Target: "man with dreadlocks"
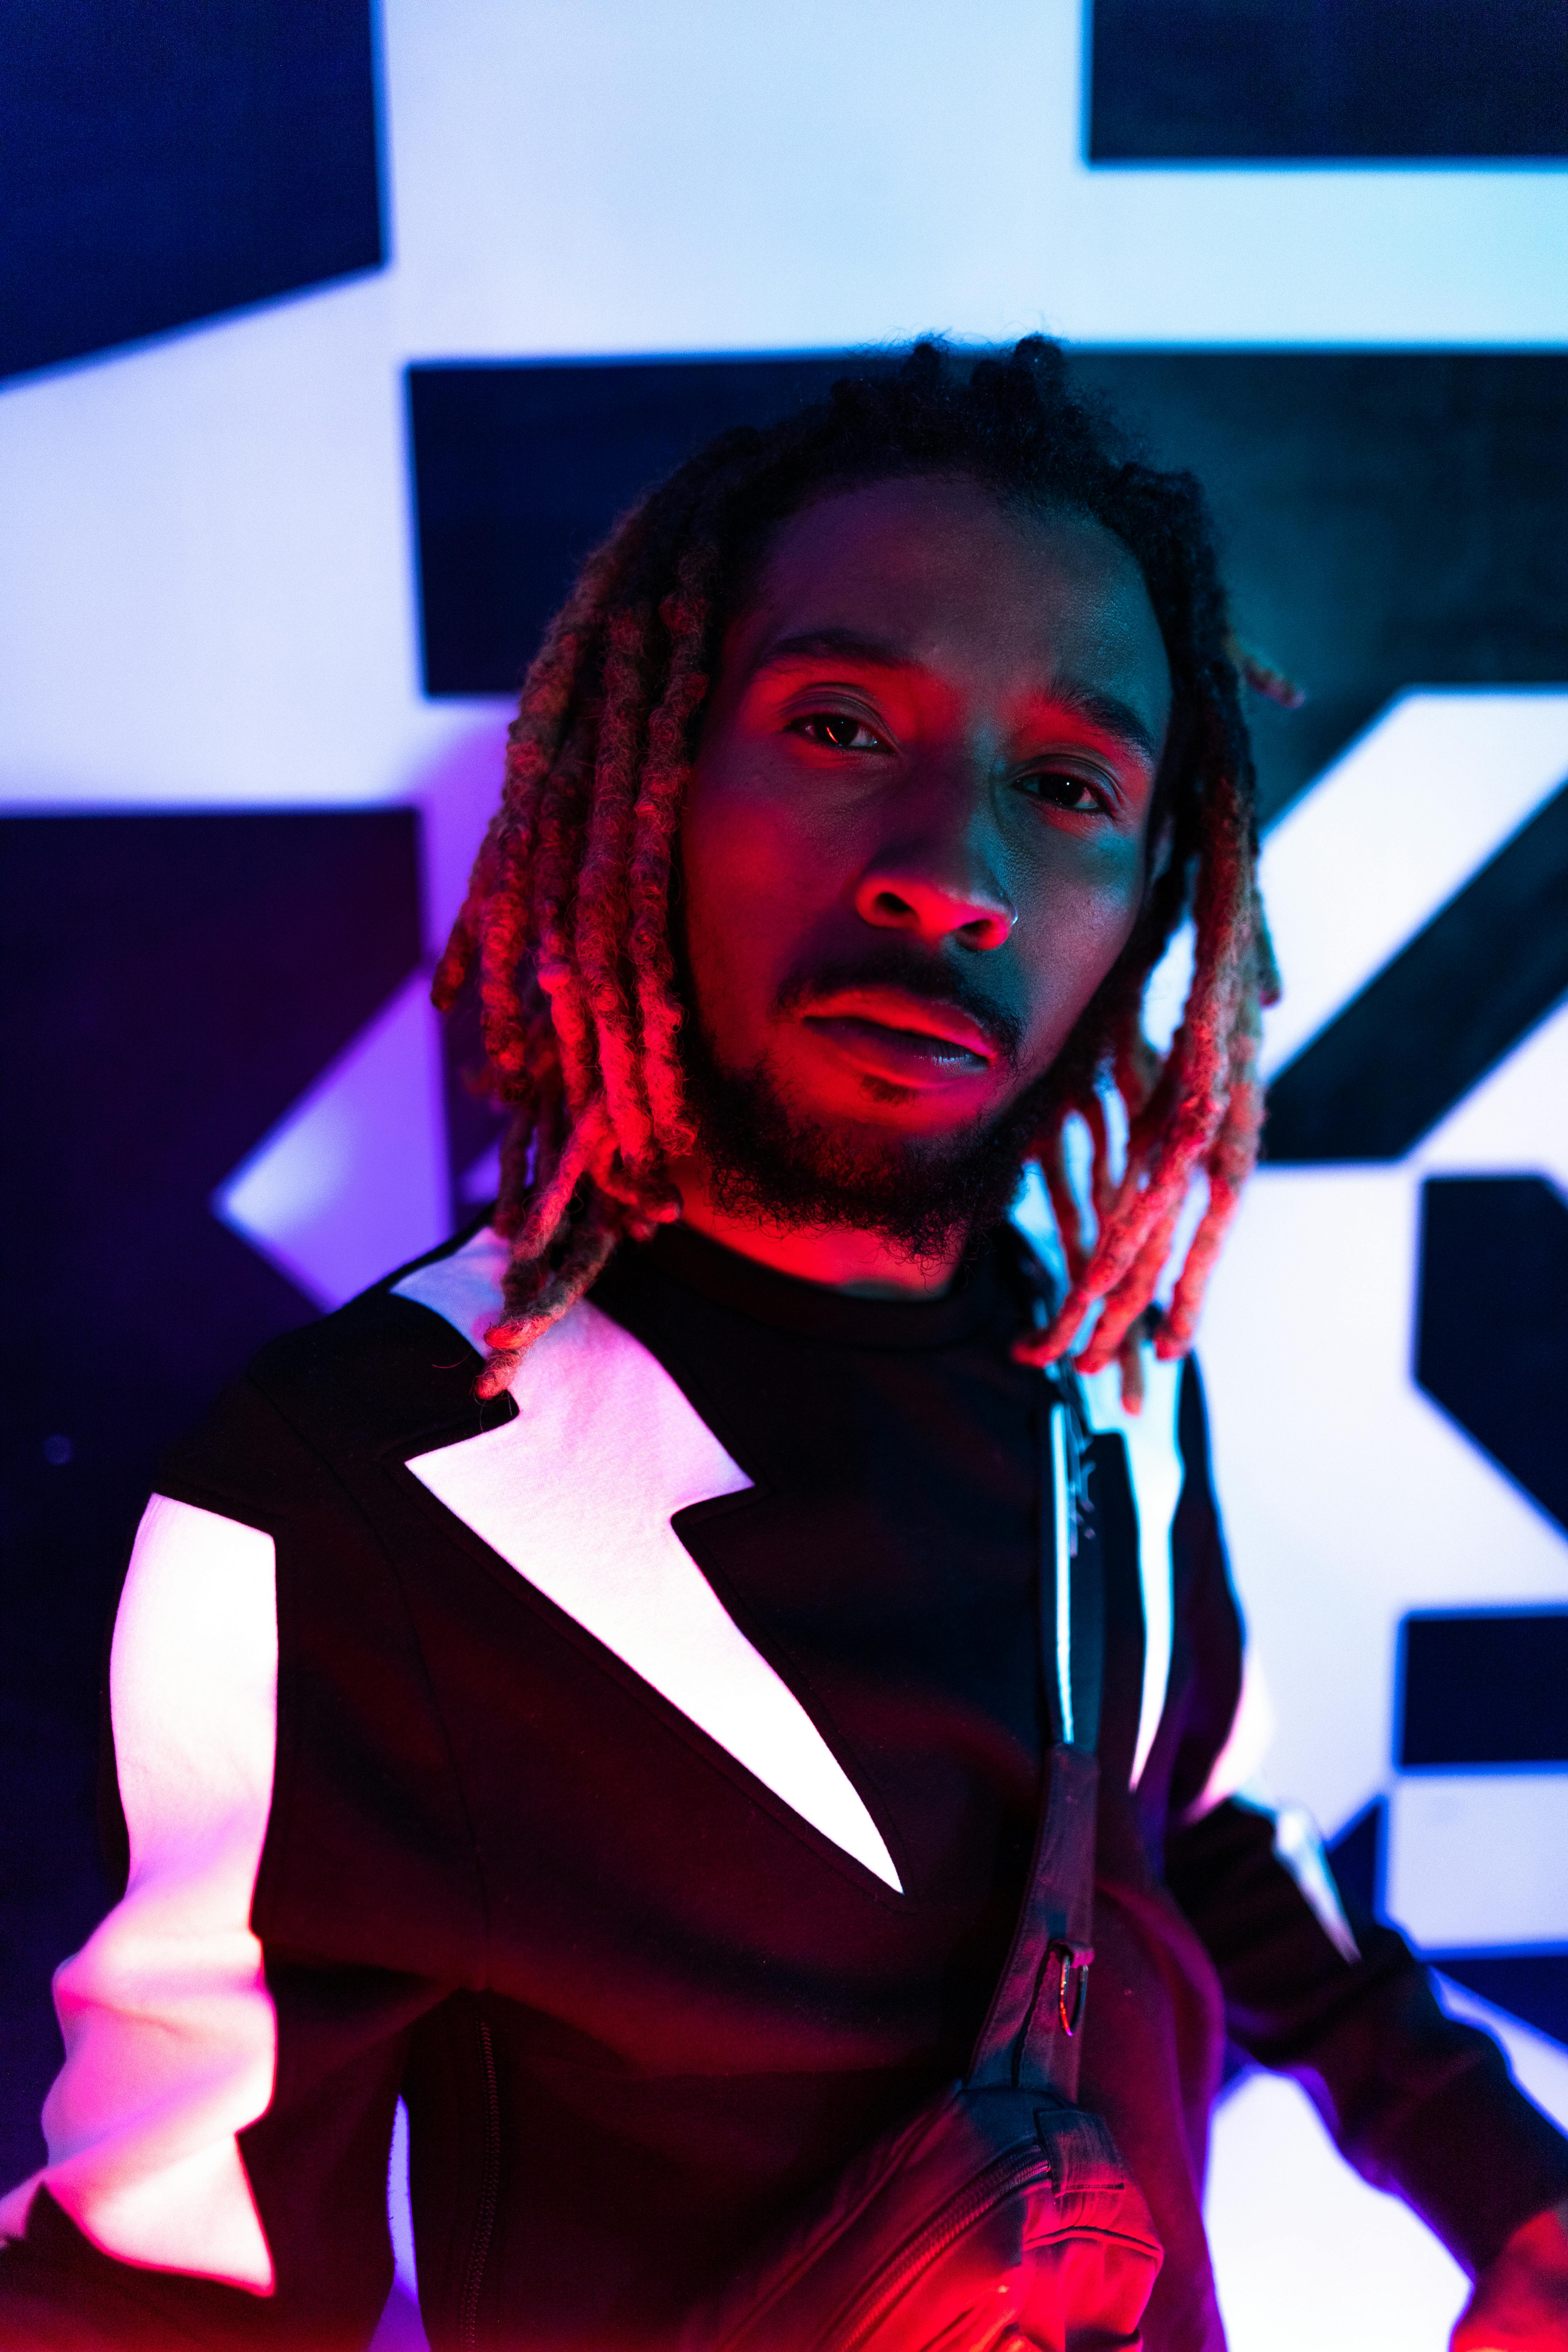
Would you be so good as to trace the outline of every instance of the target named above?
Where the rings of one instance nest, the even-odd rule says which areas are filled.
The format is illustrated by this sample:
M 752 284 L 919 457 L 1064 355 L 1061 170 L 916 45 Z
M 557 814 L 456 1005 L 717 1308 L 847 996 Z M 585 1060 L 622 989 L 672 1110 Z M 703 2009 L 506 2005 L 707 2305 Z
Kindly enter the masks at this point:
M 167 1465 L 133 1551 L 114 1636 L 110 1694 L 128 1890 L 58 1983 L 68 2060 L 47 2109 L 50 2164 L 7 2201 L 0 2326 L 5 2343 L 363 2346 L 390 2283 L 384 2185 L 395 2102 L 407 2100 L 420 2294 L 432 2344 L 599 2352 L 658 2344 L 876 2140 L 963 2070 L 1007 1958 L 1068 1689 L 1035 1638 L 1037 1612 L 1065 1639 L 1067 1463 L 1041 1442 L 1068 1389 L 1083 1401 L 1103 1605 L 1093 1960 L 1077 2096 L 1114 2135 L 1165 2249 L 1142 2340 L 1178 2352 L 1222 2344 L 1199 2211 L 1206 2128 L 1225 2039 L 1303 2081 L 1351 2162 L 1413 2203 L 1479 2281 L 1456 2347 L 1568 2346 L 1568 2147 L 1513 2086 L 1493 2044 L 1443 2016 L 1404 1944 L 1342 1898 L 1310 1831 L 1254 1785 L 1259 1714 L 1210 1491 L 1202 1396 L 1187 1354 L 1205 1277 L 1256 1150 L 1258 1007 L 1272 994 L 1237 656 L 1195 485 L 1125 457 L 1041 341 L 967 370 L 930 344 L 767 431 L 727 434 L 648 495 L 587 565 L 528 675 L 501 802 L 436 985 L 443 1006 L 476 985 L 492 1085 L 514 1108 L 497 1204 L 479 1230 L 273 1348 Z M 1189 913 L 1196 944 L 1186 1013 L 1163 1058 L 1141 1030 L 1144 981 Z M 1194 1181 L 1205 1203 L 1167 1304 L 1153 1302 Z

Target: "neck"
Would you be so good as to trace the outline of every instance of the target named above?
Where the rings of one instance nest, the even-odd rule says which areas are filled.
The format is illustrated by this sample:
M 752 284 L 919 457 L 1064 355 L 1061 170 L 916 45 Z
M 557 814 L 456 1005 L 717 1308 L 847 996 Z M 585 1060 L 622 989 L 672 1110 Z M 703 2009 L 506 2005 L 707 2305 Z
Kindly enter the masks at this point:
M 909 1299 L 941 1297 L 950 1287 L 963 1251 L 961 1240 L 937 1256 L 913 1259 L 874 1232 L 841 1226 L 809 1229 L 783 1228 L 726 1212 L 715 1202 L 700 1165 L 685 1161 L 674 1172 L 681 1198 L 683 1223 L 721 1245 L 782 1273 L 858 1297 Z

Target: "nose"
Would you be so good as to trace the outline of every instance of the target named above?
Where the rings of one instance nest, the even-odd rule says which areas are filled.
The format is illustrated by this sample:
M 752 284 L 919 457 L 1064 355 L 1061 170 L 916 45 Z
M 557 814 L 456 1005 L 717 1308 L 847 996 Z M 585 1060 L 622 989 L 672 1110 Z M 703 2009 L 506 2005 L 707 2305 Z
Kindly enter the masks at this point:
M 972 835 L 905 840 L 889 845 L 867 866 L 855 890 L 855 909 L 870 926 L 907 932 L 933 947 L 952 940 L 973 950 L 992 950 L 1005 944 L 1017 921 L 1017 911 L 992 873 Z

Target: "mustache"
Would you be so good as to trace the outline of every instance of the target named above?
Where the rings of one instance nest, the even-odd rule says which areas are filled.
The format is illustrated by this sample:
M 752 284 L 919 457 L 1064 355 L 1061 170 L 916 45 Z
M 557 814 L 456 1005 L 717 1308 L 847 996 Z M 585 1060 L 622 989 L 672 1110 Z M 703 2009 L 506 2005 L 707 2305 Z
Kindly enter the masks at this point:
M 973 971 L 937 958 L 894 935 L 882 945 L 854 958 L 799 966 L 784 979 L 774 998 L 774 1011 L 781 1015 L 809 1010 L 813 1003 L 847 989 L 877 987 L 892 989 L 936 1007 L 957 1008 L 982 1028 L 1009 1068 L 1016 1069 L 1023 1041 L 1023 1025 L 1016 1016 L 980 985 Z

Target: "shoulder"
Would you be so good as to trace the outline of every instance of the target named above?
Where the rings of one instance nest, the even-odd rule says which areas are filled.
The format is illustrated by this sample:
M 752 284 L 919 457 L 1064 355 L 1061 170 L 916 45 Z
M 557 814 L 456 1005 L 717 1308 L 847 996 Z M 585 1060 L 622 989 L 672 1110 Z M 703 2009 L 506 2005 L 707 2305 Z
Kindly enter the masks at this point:
M 510 1419 L 515 1410 L 509 1396 L 481 1403 L 473 1390 L 482 1360 L 483 1329 L 497 1307 L 506 1245 L 485 1228 L 470 1229 L 407 1267 L 397 1269 L 344 1307 L 268 1343 L 196 1427 L 167 1451 L 160 1469 L 159 1489 L 211 1508 L 230 1511 L 261 1524 L 268 1508 L 367 1457 L 384 1458 L 478 1434 Z

